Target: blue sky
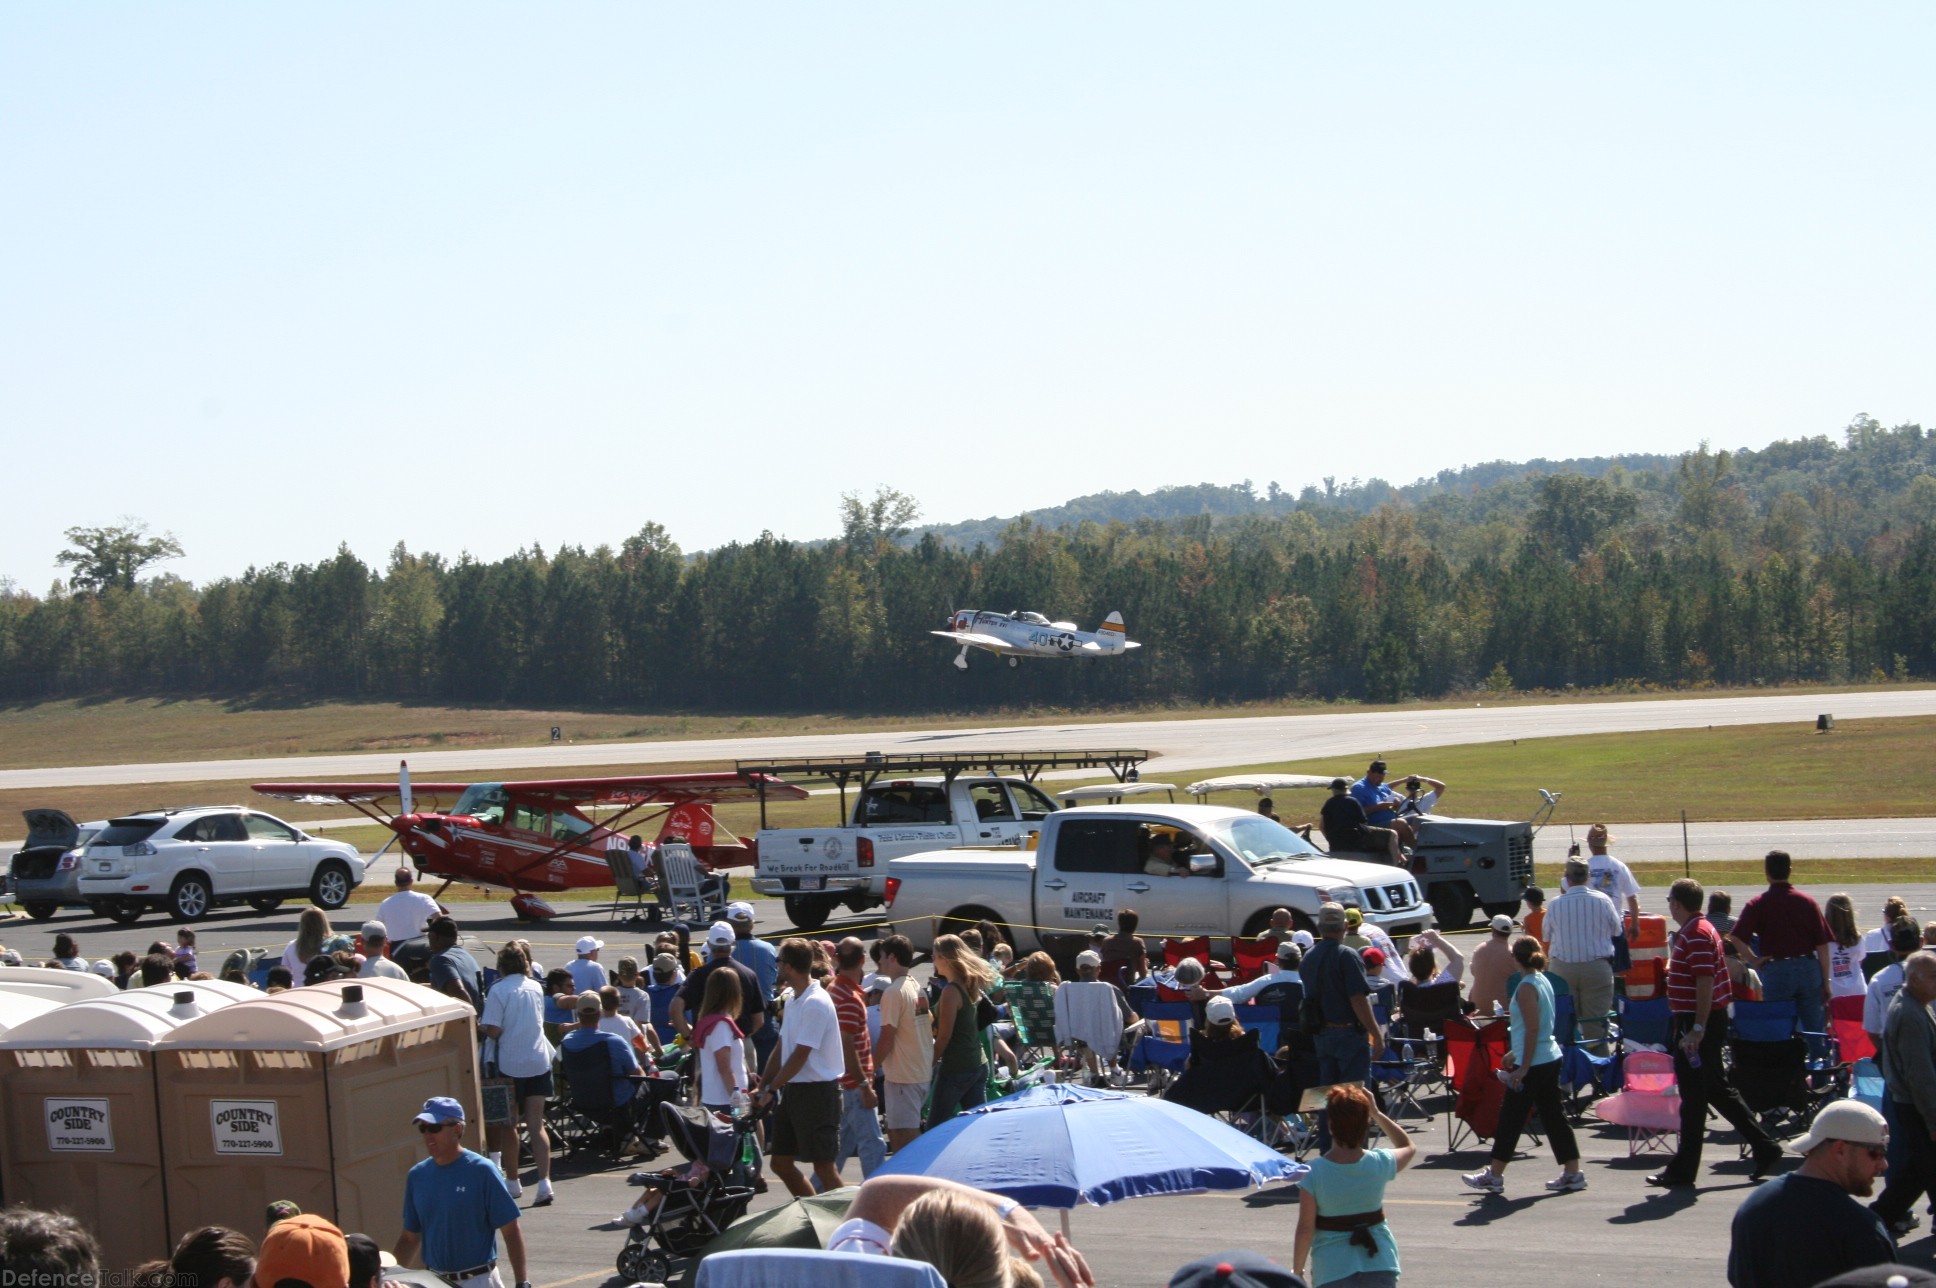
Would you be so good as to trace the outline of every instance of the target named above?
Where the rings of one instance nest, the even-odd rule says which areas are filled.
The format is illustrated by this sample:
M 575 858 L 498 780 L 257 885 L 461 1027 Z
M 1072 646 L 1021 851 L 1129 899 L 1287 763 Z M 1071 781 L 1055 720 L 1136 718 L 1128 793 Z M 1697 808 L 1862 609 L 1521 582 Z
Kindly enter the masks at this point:
M 827 536 L 843 491 L 900 487 L 936 521 L 1010 513 L 1104 488 L 1417 475 L 1487 459 L 1748 444 L 1838 430 L 1853 414 L 1936 422 L 1936 301 L 1934 10 L 1929 5 L 863 5 L 21 5 L 0 6 L 0 410 L 12 486 L 0 511 L 0 574 L 42 591 L 65 527 L 138 516 L 188 547 L 174 571 L 198 580 L 351 548 L 379 563 L 392 544 L 493 558 L 526 543 L 614 543 L 653 519 L 690 550 L 759 535 Z

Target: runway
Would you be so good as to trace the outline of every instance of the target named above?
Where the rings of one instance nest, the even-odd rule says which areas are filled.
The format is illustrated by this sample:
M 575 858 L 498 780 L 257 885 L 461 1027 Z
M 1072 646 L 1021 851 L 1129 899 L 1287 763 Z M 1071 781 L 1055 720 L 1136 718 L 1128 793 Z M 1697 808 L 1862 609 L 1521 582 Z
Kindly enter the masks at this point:
M 585 765 L 667 766 L 750 759 L 969 749 L 1147 748 L 1155 755 L 1144 776 L 1170 778 L 1212 768 L 1540 737 L 1812 721 L 1824 711 L 1843 719 L 1936 715 L 1936 688 L 1902 691 L 1793 694 L 1394 711 L 1356 710 L 1283 716 L 1149 720 L 841 734 L 416 751 L 408 756 L 414 774 L 424 777 L 540 767 L 564 772 Z M 273 779 L 394 778 L 399 756 L 388 752 L 296 757 L 78 766 L 0 771 L 0 790 Z

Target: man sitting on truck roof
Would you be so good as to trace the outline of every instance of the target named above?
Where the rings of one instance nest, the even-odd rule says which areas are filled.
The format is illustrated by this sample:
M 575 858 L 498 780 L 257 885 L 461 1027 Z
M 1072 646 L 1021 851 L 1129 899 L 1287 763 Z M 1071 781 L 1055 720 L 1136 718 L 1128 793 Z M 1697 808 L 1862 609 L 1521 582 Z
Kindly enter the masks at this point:
M 1362 805 L 1349 794 L 1350 783 L 1344 778 L 1334 778 L 1329 786 L 1330 796 L 1321 809 L 1320 824 L 1328 850 L 1332 853 L 1354 850 L 1386 853 L 1392 866 L 1405 866 L 1397 835 L 1392 829 L 1372 826 Z

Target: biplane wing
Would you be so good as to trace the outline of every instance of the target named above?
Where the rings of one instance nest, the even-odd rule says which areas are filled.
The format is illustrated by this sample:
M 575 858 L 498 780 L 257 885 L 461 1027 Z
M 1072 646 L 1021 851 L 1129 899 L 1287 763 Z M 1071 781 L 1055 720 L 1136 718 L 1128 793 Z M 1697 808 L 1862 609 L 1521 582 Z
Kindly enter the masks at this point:
M 373 804 L 388 798 L 399 798 L 401 789 L 397 779 L 386 782 L 344 783 L 253 783 L 250 789 L 265 796 L 308 804 L 326 804 L 337 803 L 353 805 Z M 459 796 L 470 787 L 468 783 L 419 783 L 412 784 L 413 792 L 438 796 L 442 795 Z
M 732 771 L 588 779 L 505 781 L 500 786 L 512 799 L 555 805 L 615 805 L 638 806 L 699 801 L 712 805 L 761 800 L 761 777 L 766 800 L 808 799 L 807 791 L 776 778 L 756 775 L 752 780 Z

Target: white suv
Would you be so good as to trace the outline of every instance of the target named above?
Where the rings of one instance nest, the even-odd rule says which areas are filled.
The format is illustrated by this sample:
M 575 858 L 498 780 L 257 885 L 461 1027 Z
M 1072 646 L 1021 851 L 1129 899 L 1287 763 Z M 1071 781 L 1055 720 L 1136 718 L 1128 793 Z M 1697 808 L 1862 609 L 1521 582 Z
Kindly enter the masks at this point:
M 260 912 L 271 912 L 286 898 L 306 897 L 328 911 L 340 908 L 363 879 L 365 862 L 351 845 L 311 837 L 275 817 L 236 806 L 149 811 L 112 820 L 80 850 L 80 896 L 92 910 L 123 924 L 135 922 L 150 906 L 164 909 L 177 921 L 196 921 L 216 905 L 246 902 Z

